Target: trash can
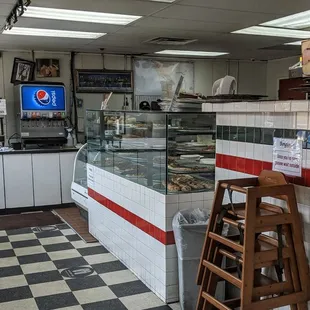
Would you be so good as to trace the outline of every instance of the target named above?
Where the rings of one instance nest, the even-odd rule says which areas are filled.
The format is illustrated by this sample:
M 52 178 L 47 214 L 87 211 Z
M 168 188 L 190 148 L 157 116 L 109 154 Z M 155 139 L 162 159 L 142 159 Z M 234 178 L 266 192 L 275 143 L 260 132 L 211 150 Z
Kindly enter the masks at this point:
M 196 283 L 196 278 L 201 255 L 202 248 L 204 243 L 205 237 L 209 216 L 208 211 L 201 209 L 190 209 L 178 212 L 173 219 L 173 228 L 176 244 L 178 256 L 179 293 L 180 303 L 182 310 L 195 310 L 199 289 Z

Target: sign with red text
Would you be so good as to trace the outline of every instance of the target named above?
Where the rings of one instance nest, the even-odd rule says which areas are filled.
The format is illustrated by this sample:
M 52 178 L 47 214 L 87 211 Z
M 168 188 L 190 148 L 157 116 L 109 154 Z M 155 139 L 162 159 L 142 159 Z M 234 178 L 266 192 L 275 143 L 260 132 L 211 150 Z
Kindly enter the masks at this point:
M 302 171 L 302 140 L 294 139 L 274 138 L 273 151 L 273 170 L 278 171 L 290 176 L 294 176 L 301 177 Z

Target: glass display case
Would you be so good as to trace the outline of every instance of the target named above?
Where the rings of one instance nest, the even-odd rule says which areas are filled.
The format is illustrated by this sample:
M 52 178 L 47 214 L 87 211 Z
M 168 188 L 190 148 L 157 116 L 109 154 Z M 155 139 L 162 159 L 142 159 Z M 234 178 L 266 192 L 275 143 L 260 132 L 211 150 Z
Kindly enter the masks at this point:
M 79 150 L 76 155 L 74 163 L 73 175 L 73 179 L 71 185 L 71 197 L 76 204 L 81 208 L 86 211 L 88 210 L 87 205 L 88 196 L 87 179 L 87 164 L 89 155 L 87 151 L 87 144 L 84 144 Z
M 157 112 L 109 111 L 87 110 L 86 115 L 86 131 L 88 147 L 88 163 L 129 180 L 165 194 L 187 193 L 209 191 L 214 191 L 215 158 L 216 118 L 214 113 L 193 112 L 181 113 Z

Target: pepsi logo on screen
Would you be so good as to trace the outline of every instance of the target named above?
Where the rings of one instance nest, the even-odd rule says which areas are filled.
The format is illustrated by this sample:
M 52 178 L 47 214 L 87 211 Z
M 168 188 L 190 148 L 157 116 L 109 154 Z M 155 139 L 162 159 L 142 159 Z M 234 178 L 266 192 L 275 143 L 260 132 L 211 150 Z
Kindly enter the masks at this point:
M 35 101 L 39 104 L 43 106 L 47 106 L 52 100 L 52 105 L 55 106 L 57 106 L 56 102 L 57 98 L 56 97 L 56 93 L 55 91 L 51 91 L 51 96 L 49 95 L 47 91 L 41 89 L 41 90 L 36 91 L 35 96 Z
M 37 103 L 41 105 L 46 106 L 50 103 L 51 99 L 48 93 L 44 90 L 38 90 L 35 94 L 35 99 Z

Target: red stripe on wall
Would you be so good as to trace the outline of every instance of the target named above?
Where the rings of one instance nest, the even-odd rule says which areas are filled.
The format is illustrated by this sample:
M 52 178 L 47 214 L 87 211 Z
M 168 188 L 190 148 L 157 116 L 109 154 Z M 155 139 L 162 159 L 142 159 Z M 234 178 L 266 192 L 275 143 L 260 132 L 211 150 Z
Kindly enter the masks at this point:
M 221 154 L 216 154 L 216 167 L 230 170 L 234 171 L 253 175 L 258 176 L 262 170 L 272 170 L 272 163 L 268 162 L 239 157 Z M 306 169 L 302 168 L 302 177 L 293 177 L 287 176 L 288 180 L 292 183 L 298 185 L 306 186 L 310 187 L 310 169 Z
M 166 232 L 157 227 L 140 217 L 112 201 L 93 190 L 88 187 L 88 195 L 102 205 L 119 216 L 146 233 L 157 240 L 165 245 L 170 245 L 175 244 L 175 241 L 173 231 Z

